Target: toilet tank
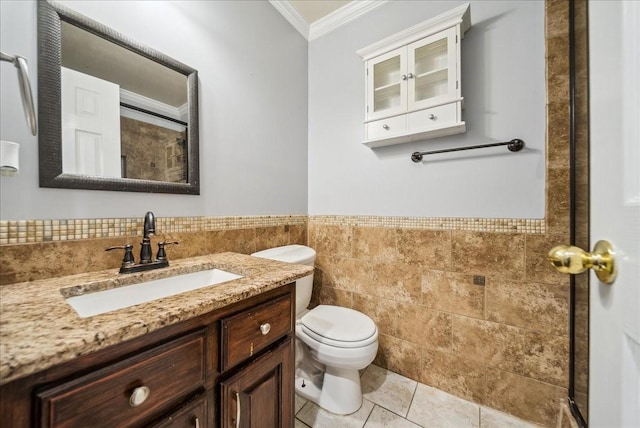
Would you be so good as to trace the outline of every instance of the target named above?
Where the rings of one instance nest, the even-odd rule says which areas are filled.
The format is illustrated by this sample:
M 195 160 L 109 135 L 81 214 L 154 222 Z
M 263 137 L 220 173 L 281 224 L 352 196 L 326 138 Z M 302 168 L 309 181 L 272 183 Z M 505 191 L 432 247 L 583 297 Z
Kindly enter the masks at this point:
M 252 256 L 284 262 L 314 266 L 316 255 L 315 249 L 305 246 L 296 244 L 272 248 L 251 254 Z M 307 308 L 310 302 L 311 298 L 313 283 L 313 274 L 296 280 L 296 314 L 298 314 Z

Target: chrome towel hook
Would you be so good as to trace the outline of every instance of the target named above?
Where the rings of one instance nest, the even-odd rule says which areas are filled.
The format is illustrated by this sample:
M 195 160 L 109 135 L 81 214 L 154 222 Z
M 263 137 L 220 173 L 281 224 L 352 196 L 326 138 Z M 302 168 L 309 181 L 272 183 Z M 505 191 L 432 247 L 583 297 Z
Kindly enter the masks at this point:
M 37 123 L 35 109 L 33 101 L 31 86 L 28 71 L 27 61 L 24 57 L 18 56 L 10 56 L 0 51 L 0 60 L 12 63 L 18 70 L 18 75 L 20 86 L 21 97 L 26 119 L 30 128 L 32 135 L 37 135 Z

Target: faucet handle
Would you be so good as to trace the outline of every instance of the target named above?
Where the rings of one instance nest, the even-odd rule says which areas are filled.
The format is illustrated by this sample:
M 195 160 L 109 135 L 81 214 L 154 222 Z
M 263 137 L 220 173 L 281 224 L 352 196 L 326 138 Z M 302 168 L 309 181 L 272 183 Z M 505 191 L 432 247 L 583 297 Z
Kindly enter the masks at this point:
M 130 244 L 125 244 L 127 245 L 119 246 L 114 246 L 106 248 L 105 251 L 109 251 L 117 249 L 124 249 L 125 253 L 122 262 L 122 267 L 127 266 L 129 266 L 135 264 L 134 257 L 132 251 L 133 246 Z
M 158 243 L 158 252 L 156 258 L 157 261 L 166 261 L 167 259 L 165 248 L 166 245 L 177 245 L 180 243 L 177 241 L 162 241 Z

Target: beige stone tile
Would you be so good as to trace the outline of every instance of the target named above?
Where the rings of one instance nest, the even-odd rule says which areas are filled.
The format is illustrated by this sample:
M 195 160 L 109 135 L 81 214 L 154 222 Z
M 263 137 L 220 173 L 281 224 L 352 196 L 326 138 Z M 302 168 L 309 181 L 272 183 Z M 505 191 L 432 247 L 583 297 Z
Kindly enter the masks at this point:
M 565 0 L 547 0 L 545 3 L 545 14 L 546 18 L 545 23 L 545 33 L 548 39 L 549 38 L 562 35 L 566 36 L 568 35 L 569 11 L 569 3 Z
M 551 249 L 556 246 L 569 244 L 569 235 L 526 235 L 526 248 L 525 257 L 526 279 L 532 282 L 541 282 L 545 283 L 569 285 L 569 275 L 558 272 L 551 264 L 548 260 L 548 254 Z
M 508 413 L 525 420 L 546 426 L 555 426 L 558 414 L 558 403 L 560 399 L 566 399 L 567 389 L 545 383 L 526 377 L 487 367 L 486 405 L 495 409 Z
M 345 290 L 356 292 L 363 294 L 370 294 L 369 290 L 373 288 L 373 271 L 370 262 L 351 258 L 346 259 L 342 258 L 335 258 L 332 264 L 323 267 L 322 276 L 323 285 L 329 286 Z
M 485 395 L 485 368 L 484 364 L 447 353 L 424 348 L 422 349 L 422 370 L 420 380 L 423 383 L 467 400 L 483 404 Z
M 369 316 L 375 323 L 378 329 L 379 333 L 390 335 L 397 335 L 397 312 L 398 303 L 391 300 L 357 293 L 353 293 L 353 303 L 352 308 L 361 312 Z
M 270 227 L 256 227 L 256 251 L 287 245 L 289 242 L 289 235 L 288 231 L 285 231 L 285 226 L 274 226 Z
M 473 284 L 473 275 L 451 272 L 432 270 L 423 271 L 421 284 L 422 298 L 423 305 L 432 308 L 448 312 L 479 318 L 484 318 L 485 296 L 485 287 Z
M 379 348 L 374 363 L 376 365 L 412 379 L 419 379 L 421 368 L 421 349 L 419 345 L 384 334 L 379 334 Z
M 355 258 L 378 262 L 386 262 L 388 263 L 397 261 L 398 257 L 397 244 L 397 236 L 396 229 L 377 227 L 353 227 L 353 255 Z
M 538 428 L 538 426 L 513 416 L 482 405 L 480 408 L 480 426 L 483 428 Z
M 314 286 L 312 294 L 312 299 L 315 307 L 319 304 L 340 306 L 348 308 L 352 308 L 352 292 L 327 286 Z
M 568 336 L 554 336 L 542 333 L 531 331 L 527 331 L 525 337 L 524 375 L 545 382 L 564 387 L 568 386 L 569 364 L 569 340 Z
M 211 238 L 207 247 L 209 253 L 213 253 L 229 251 L 245 254 L 251 254 L 254 252 L 258 251 L 256 245 L 256 230 L 253 228 L 247 228 L 243 229 L 235 229 L 214 231 L 205 233 L 205 237 L 211 234 Z
M 407 264 L 444 270 L 451 268 L 451 231 L 440 231 L 421 229 L 398 229 L 398 251 L 400 260 Z
M 319 258 L 328 257 L 329 255 L 333 257 L 344 258 L 352 256 L 352 240 L 353 234 L 352 227 L 346 226 L 321 225 L 313 223 L 309 225 L 308 231 L 309 245 L 315 249 Z
M 426 385 L 418 384 L 415 395 L 407 416 L 408 420 L 415 422 L 423 426 L 460 428 L 469 427 L 480 427 L 480 414 L 479 405 L 467 401 Z
M 398 305 L 398 313 L 397 330 L 399 338 L 401 338 L 416 344 L 439 350 L 451 351 L 452 342 L 452 315 L 444 312 L 430 309 L 417 305 L 403 303 Z
M 570 134 L 570 113 L 568 100 L 569 80 L 569 75 L 553 76 L 549 81 L 549 85 L 553 90 L 551 96 L 555 99 L 548 103 L 547 108 L 548 121 L 554 125 L 548 127 L 547 148 L 547 168 L 569 168 L 570 153 L 569 150 L 570 146 L 569 142 Z
M 376 405 L 373 410 L 366 423 L 364 428 L 386 428 L 390 427 L 397 428 L 420 428 L 420 426 L 413 423 L 382 407 Z
M 392 300 L 405 302 L 420 303 L 421 299 L 421 275 L 418 267 L 397 263 L 376 263 L 372 264 L 373 274 L 373 281 L 368 288 L 368 293 L 374 295 Z
M 491 278 L 487 281 L 486 290 L 486 316 L 487 320 L 519 327 L 537 330 L 557 335 L 568 335 L 569 288 L 563 285 L 523 282 Z
M 307 232 L 307 225 L 289 225 L 289 244 L 308 245 Z
M 371 364 L 365 371 L 361 378 L 362 389 L 364 398 L 405 418 L 418 382 Z
M 452 263 L 454 271 L 470 274 L 513 279 L 522 279 L 524 275 L 524 234 L 459 231 L 452 231 Z
M 314 428 L 333 428 L 337 427 L 352 428 L 362 428 L 370 414 L 374 406 L 372 402 L 363 399 L 363 403 L 360 409 L 354 413 L 349 415 L 337 415 L 323 409 L 313 402 L 307 402 L 302 409 L 298 412 L 296 417 L 301 421 L 307 425 Z
M 570 196 L 569 191 L 569 168 L 560 168 L 556 169 L 547 169 L 546 195 L 547 193 L 546 209 L 547 231 L 550 234 L 566 234 L 569 230 L 569 207 Z
M 524 362 L 524 335 L 522 329 L 492 322 L 454 315 L 452 319 L 453 343 L 453 353 L 490 366 L 516 373 L 522 374 Z

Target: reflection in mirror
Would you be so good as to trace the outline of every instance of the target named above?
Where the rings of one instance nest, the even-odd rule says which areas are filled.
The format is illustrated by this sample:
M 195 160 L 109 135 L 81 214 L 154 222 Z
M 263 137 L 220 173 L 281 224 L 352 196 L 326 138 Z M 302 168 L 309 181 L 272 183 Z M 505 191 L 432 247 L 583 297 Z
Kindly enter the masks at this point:
M 40 136 L 40 179 L 42 187 L 55 187 L 199 194 L 198 172 L 197 71 L 148 48 L 134 43 L 125 37 L 104 26 L 51 1 L 39 2 L 39 115 L 44 123 Z

